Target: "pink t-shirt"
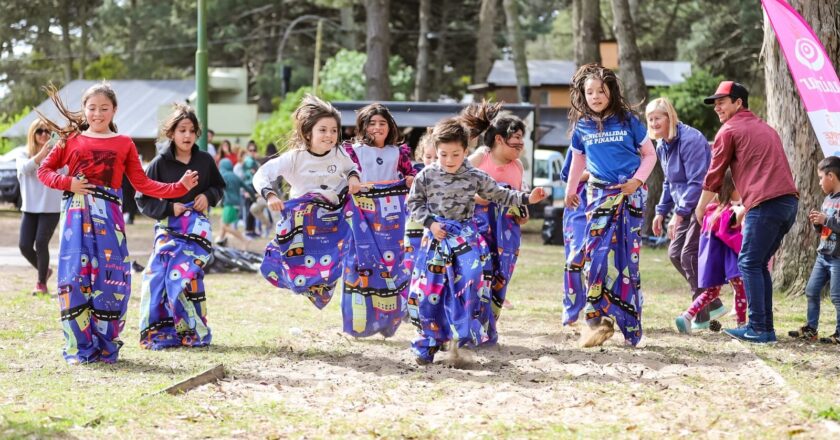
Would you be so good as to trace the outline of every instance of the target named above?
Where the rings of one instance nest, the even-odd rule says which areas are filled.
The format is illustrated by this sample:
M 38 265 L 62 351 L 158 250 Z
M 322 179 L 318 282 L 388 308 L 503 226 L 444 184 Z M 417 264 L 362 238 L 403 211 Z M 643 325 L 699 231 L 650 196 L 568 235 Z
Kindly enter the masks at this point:
M 488 147 L 482 147 L 475 152 L 481 155 L 481 160 L 477 168 L 489 174 L 497 183 L 510 185 L 512 189 L 521 190 L 524 171 L 522 164 L 518 159 L 504 165 L 498 165 L 494 163 Z

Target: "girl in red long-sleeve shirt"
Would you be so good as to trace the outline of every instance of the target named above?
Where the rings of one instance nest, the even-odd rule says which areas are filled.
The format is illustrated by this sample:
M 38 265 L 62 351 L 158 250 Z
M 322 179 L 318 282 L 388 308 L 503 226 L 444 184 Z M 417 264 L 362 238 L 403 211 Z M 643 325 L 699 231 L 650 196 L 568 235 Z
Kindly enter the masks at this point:
M 129 137 L 117 134 L 113 119 L 117 106 L 116 95 L 109 85 L 102 83 L 90 87 L 82 97 L 83 111 L 69 111 L 60 100 L 54 87 L 49 87 L 47 91 L 61 114 L 70 121 L 64 129 L 42 116 L 45 125 L 62 136 L 61 143 L 42 161 L 37 177 L 48 187 L 65 191 L 60 223 L 60 258 L 58 266 L 58 296 L 65 339 L 64 359 L 71 364 L 98 362 L 115 363 L 122 343 L 118 336 L 124 325 L 127 306 L 130 294 L 130 270 L 121 205 L 121 186 L 124 173 L 136 190 L 152 197 L 173 198 L 182 196 L 197 184 L 197 173 L 188 170 L 178 183 L 165 184 L 149 179 L 143 171 L 133 142 Z M 58 174 L 57 170 L 67 166 L 67 175 Z

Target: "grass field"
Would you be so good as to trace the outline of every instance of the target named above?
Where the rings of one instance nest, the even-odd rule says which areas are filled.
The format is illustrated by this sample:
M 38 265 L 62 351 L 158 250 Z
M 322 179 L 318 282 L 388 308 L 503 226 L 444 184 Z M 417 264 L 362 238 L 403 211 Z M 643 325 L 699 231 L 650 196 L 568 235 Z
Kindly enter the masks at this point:
M 432 366 L 417 367 L 407 349 L 414 330 L 406 323 L 393 338 L 356 340 L 341 334 L 340 297 L 320 312 L 305 299 L 273 288 L 257 274 L 214 274 L 207 277 L 209 319 L 214 335 L 211 347 L 150 352 L 137 347 L 140 276 L 136 276 L 118 364 L 68 367 L 61 357 L 62 338 L 55 299 L 31 297 L 32 268 L 0 268 L 0 438 L 347 438 L 370 437 L 407 438 L 587 438 L 598 436 L 641 438 L 703 437 L 708 438 L 838 438 L 840 417 L 840 350 L 833 346 L 799 343 L 781 335 L 804 322 L 804 298 L 777 298 L 775 308 L 780 344 L 768 347 L 745 346 L 713 332 L 681 337 L 673 328 L 673 319 L 688 303 L 687 289 L 662 250 L 642 250 L 645 340 L 640 348 L 626 347 L 618 335 L 601 348 L 582 350 L 576 344 L 578 329 L 560 327 L 563 248 L 541 245 L 536 222 L 528 227 L 518 267 L 509 295 L 516 307 L 502 314 L 499 346 L 471 353 L 472 363 L 468 369 L 455 369 L 444 357 Z M 175 397 L 161 392 L 165 387 L 219 364 L 226 366 L 227 378 Z M 151 223 L 143 220 L 133 227 L 132 249 L 138 257 L 150 243 Z M 823 303 L 823 334 L 834 324 L 833 308 L 827 300 Z M 725 288 L 725 303 L 732 304 L 731 291 Z

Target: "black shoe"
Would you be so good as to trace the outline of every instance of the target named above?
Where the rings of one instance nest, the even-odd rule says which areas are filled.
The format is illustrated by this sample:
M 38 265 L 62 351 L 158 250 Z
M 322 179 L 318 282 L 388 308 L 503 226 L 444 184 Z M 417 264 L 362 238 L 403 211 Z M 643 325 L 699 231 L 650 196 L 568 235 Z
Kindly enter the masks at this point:
M 840 344 L 840 335 L 836 332 L 829 337 L 825 337 L 819 338 L 819 342 L 823 343 L 832 344 Z
M 131 267 L 135 272 L 140 273 L 144 271 L 145 267 L 137 262 L 138 261 L 132 261 Z
M 818 338 L 817 330 L 806 325 L 797 330 L 789 331 L 788 335 L 793 338 L 801 339 L 805 340 L 809 342 L 816 342 Z M 827 339 L 826 337 L 821 339 Z

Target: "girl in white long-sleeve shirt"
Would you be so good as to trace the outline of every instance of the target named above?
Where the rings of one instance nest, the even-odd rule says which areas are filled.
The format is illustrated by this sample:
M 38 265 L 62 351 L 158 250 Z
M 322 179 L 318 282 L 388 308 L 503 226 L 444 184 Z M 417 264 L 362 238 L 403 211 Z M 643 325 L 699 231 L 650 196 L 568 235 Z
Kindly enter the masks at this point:
M 270 210 L 277 211 L 283 210 L 283 204 L 272 188 L 272 183 L 280 176 L 290 184 L 290 198 L 296 198 L 308 193 L 319 193 L 332 203 L 338 202 L 338 194 L 342 188 L 349 185 L 349 192 L 354 195 L 361 188 L 357 166 L 342 148 L 337 147 L 338 135 L 341 125 L 339 116 L 332 106 L 311 95 L 307 95 L 293 115 L 295 122 L 295 131 L 288 151 L 262 165 L 255 174 L 253 180 L 254 188 L 267 200 Z

